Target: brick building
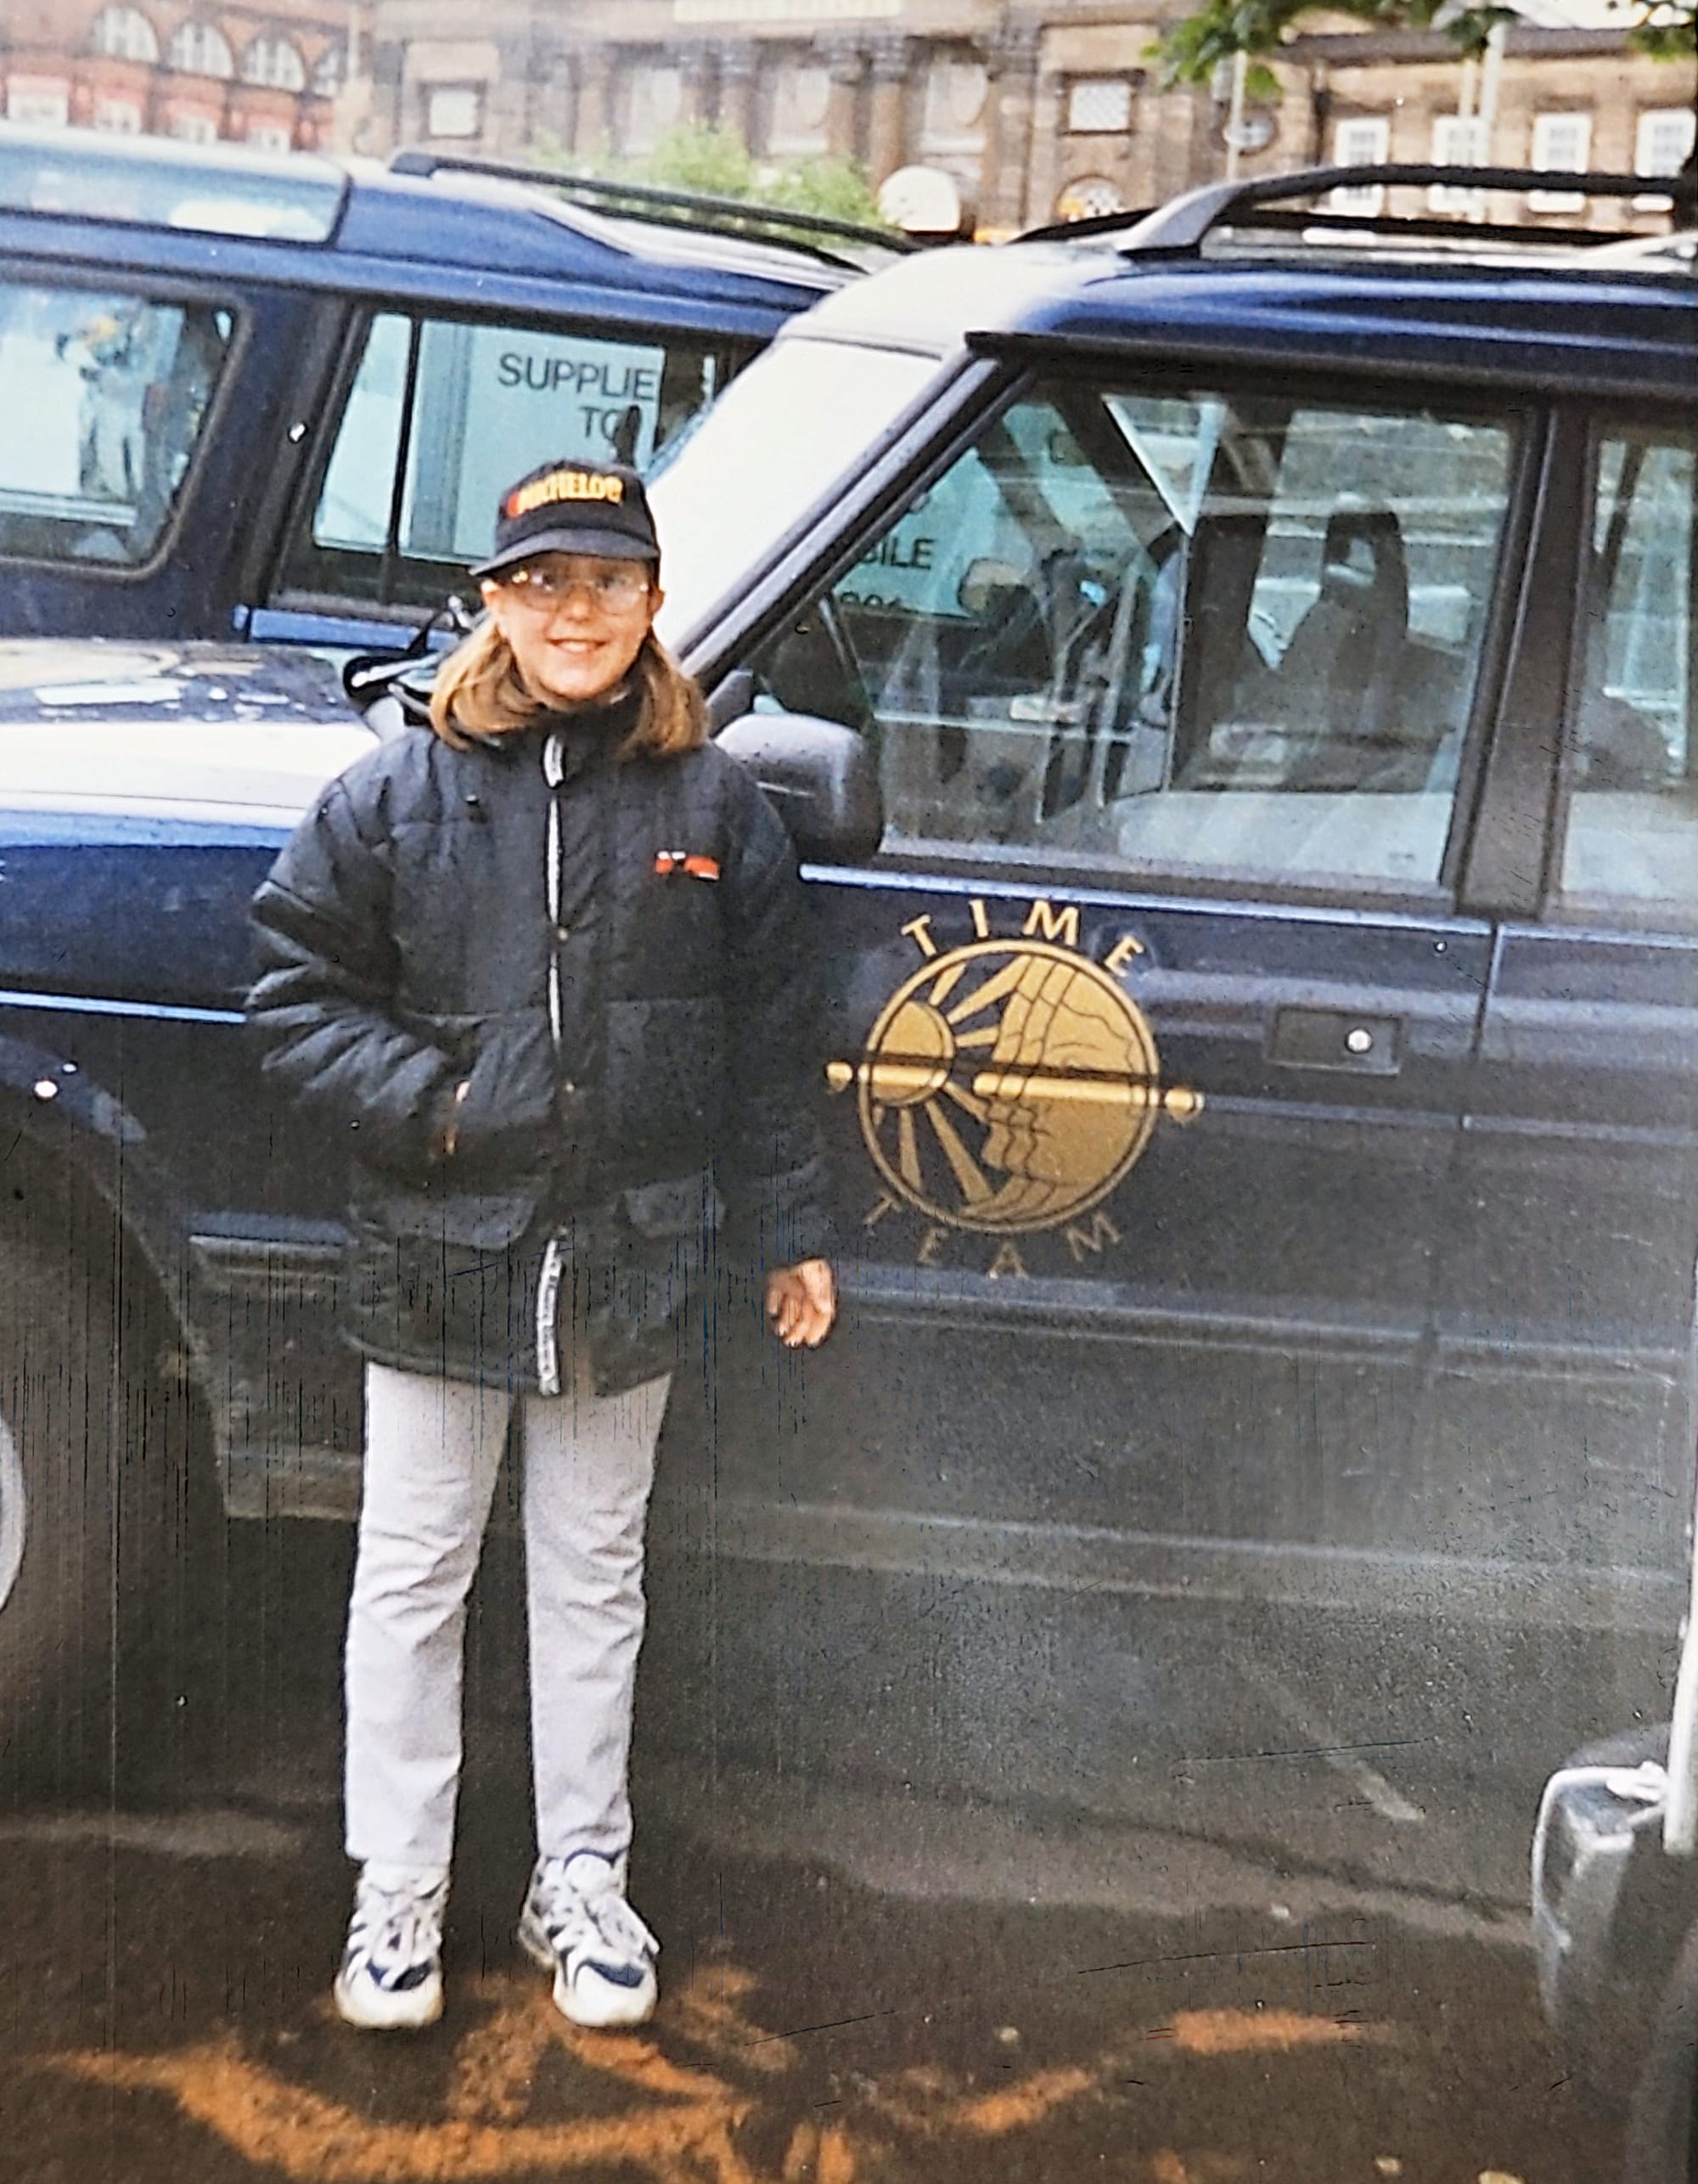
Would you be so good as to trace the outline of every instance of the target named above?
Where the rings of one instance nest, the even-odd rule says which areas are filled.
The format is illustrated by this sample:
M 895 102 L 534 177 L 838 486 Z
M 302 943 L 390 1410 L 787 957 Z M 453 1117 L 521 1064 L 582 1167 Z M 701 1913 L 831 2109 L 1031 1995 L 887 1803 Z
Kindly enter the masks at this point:
M 1461 62 L 1442 34 L 1407 33 L 1364 37 L 1358 31 L 1316 30 L 1298 42 L 1279 71 L 1286 95 L 1280 110 L 1281 138 L 1309 115 L 1312 148 L 1340 162 L 1429 160 L 1667 176 L 1676 172 L 1693 149 L 1698 71 L 1691 63 L 1660 62 L 1636 51 L 1622 30 L 1548 21 L 1511 26 L 1497 59 Z M 1555 191 L 1451 207 L 1496 217 L 1571 219 L 1578 201 Z M 1601 227 L 1661 228 L 1667 201 L 1648 189 L 1643 199 L 1593 207 L 1592 222 Z
M 334 140 L 337 96 L 346 76 L 352 10 L 338 0 L 266 0 L 261 4 L 194 4 L 194 0 L 134 0 L 134 4 L 110 4 L 108 0 L 0 0 L 0 110 L 11 120 L 51 126 L 68 123 L 121 132 L 159 133 L 194 141 L 237 140 L 274 149 L 311 149 Z
M 964 217 L 992 234 L 1072 214 L 1148 203 L 1222 172 L 1229 159 L 1227 91 L 1162 90 L 1148 57 L 1153 38 L 1192 0 L 0 0 L 0 95 L 11 118 L 307 148 L 322 144 L 382 152 L 404 142 L 520 156 L 535 145 L 639 160 L 676 123 L 697 119 L 735 129 L 757 155 L 777 161 L 835 152 L 860 160 L 876 182 L 914 167 L 958 197 Z M 1442 35 L 1369 33 L 1348 18 L 1314 17 L 1276 65 L 1280 95 L 1241 116 L 1236 159 L 1246 173 L 1327 160 L 1478 158 L 1512 165 L 1615 166 L 1653 176 L 1674 169 L 1693 144 L 1694 68 L 1635 53 L 1622 31 L 1562 20 L 1563 0 L 1519 0 L 1521 16 L 1493 64 L 1463 63 Z M 1600 225 L 1657 225 L 1655 194 L 1644 204 L 1597 207 Z M 1478 209 L 1525 217 L 1569 217 L 1555 194 Z
M 1152 38 L 1189 0 L 373 0 L 368 144 L 380 150 L 400 141 L 517 155 L 540 139 L 582 153 L 639 157 L 676 123 L 694 118 L 735 128 L 757 155 L 776 160 L 835 152 L 863 161 L 875 181 L 915 165 L 948 176 L 982 231 L 999 233 L 1070 213 L 1146 203 L 1224 170 L 1229 112 L 1225 93 L 1161 90 L 1148 59 Z M 1238 133 L 1242 172 L 1290 167 L 1318 158 L 1457 159 L 1473 152 L 1505 164 L 1672 172 L 1692 144 L 1693 66 L 1653 61 L 1633 51 L 1622 30 L 1575 27 L 1543 0 L 1522 0 L 1523 18 L 1490 68 L 1462 63 L 1442 36 L 1369 34 L 1350 19 L 1317 17 L 1278 62 L 1280 97 L 1244 115 Z M 1656 224 L 1650 205 L 1600 209 L 1601 224 Z M 1535 200 L 1533 217 L 1567 208 Z
M 538 129 L 576 151 L 639 157 L 676 123 L 697 119 L 734 128 L 757 155 L 778 160 L 831 153 L 855 157 L 880 182 L 898 166 L 923 166 L 949 177 L 982 228 L 1017 226 L 1065 180 L 1055 109 L 1076 75 L 1091 77 L 1099 112 L 1088 113 L 1093 163 L 1110 152 L 1123 186 L 1138 197 L 1162 194 L 1211 169 L 1206 149 L 1195 141 L 1209 105 L 1190 93 L 1157 93 L 1144 56 L 1155 25 L 1181 11 L 1182 0 L 1158 0 L 1140 10 L 1083 0 L 1020 11 L 993 0 L 490 0 L 474 40 L 458 0 L 378 0 L 373 14 L 375 120 L 385 138 L 519 150 Z

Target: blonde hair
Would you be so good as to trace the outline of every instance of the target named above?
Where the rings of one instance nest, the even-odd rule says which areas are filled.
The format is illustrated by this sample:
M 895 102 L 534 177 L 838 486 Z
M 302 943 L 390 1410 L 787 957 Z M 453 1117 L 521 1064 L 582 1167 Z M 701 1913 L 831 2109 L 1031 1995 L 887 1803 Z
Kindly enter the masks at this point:
M 430 702 L 430 725 L 450 746 L 464 749 L 469 737 L 515 734 L 554 709 L 524 684 L 510 647 L 492 616 L 486 618 L 444 660 L 435 678 Z M 619 757 L 678 756 L 704 745 L 709 735 L 706 706 L 699 688 L 650 630 L 634 663 L 642 691 L 638 722 L 616 753 Z

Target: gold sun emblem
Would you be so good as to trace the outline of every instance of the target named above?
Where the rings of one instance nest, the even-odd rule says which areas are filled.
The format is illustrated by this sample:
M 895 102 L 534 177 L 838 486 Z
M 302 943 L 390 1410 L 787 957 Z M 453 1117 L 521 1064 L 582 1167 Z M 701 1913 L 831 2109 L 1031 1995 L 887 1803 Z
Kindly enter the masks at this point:
M 1031 940 L 991 940 L 966 944 L 931 958 L 896 992 L 873 1027 L 862 1064 L 832 1063 L 827 1075 L 835 1090 L 857 1084 L 860 1126 L 871 1157 L 891 1190 L 934 1222 L 1002 1234 L 1054 1227 L 1088 1209 L 1114 1191 L 1145 1150 L 1161 1113 L 1186 1120 L 1200 1104 L 1195 1093 L 1161 1087 L 1156 1045 L 1144 1015 L 1105 969 L 1063 947 Z

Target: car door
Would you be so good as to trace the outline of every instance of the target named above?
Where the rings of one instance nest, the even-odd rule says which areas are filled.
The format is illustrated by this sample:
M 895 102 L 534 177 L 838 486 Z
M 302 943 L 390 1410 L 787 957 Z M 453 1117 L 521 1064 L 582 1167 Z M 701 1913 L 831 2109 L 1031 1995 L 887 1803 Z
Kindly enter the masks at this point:
M 548 459 L 624 459 L 644 467 L 692 421 L 752 351 L 748 342 L 665 326 L 611 329 L 575 320 L 488 317 L 376 308 L 356 322 L 280 549 L 274 540 L 254 571 L 243 626 L 256 639 L 384 645 L 441 610 L 452 595 L 470 596 L 467 567 L 489 550 L 498 496 L 514 477 Z
M 1095 366 L 1027 380 L 749 661 L 764 707 L 834 716 L 865 735 L 883 789 L 885 836 L 869 867 L 810 870 L 830 993 L 829 1114 L 846 1251 L 846 1325 L 788 1410 L 763 1382 L 767 1427 L 721 1441 L 716 1538 L 721 1552 L 770 1570 L 771 1634 L 821 1571 L 834 1573 L 831 1658 L 889 1664 L 856 1706 L 821 1696 L 806 1667 L 762 1688 L 805 1743 L 827 1720 L 868 1759 L 1119 1801 L 1139 1755 L 1239 1749 L 1273 1709 L 1302 1737 L 1321 1658 L 1335 1693 L 1373 1675 L 1359 1633 L 1465 1559 L 1409 1470 L 1431 1373 L 1436 1243 L 1468 1096 L 1493 934 L 1458 909 L 1453 885 L 1536 426 L 1513 407 L 1324 384 Z M 891 1618 L 880 1583 L 918 1587 L 921 1624 Z M 731 1646 L 757 1646 L 761 1618 L 741 1608 Z M 928 1630 L 926 1666 L 902 1655 L 903 1629 Z
M 1445 1497 L 1481 1551 L 1522 1572 L 1532 1618 L 1593 1639 L 1588 1659 L 1563 1672 L 1566 1640 L 1549 1645 L 1538 1678 L 1542 1712 L 1553 1690 L 1570 1695 L 1564 1731 L 1654 1713 L 1680 1613 L 1695 1433 L 1695 1262 L 1698 1262 L 1698 735 L 1695 735 L 1694 425 L 1641 403 L 1629 414 L 1570 417 L 1557 457 L 1574 504 L 1566 562 L 1543 571 L 1555 628 L 1542 637 L 1549 709 L 1528 709 L 1527 763 L 1553 772 L 1554 845 L 1527 913 L 1504 920 L 1496 949 L 1439 1330 L 1442 1368 L 1432 1461 Z

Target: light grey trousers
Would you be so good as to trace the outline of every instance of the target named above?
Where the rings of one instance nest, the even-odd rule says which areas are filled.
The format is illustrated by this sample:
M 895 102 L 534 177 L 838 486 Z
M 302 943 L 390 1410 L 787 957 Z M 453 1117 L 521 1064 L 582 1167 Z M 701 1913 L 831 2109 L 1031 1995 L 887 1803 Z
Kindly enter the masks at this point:
M 389 1866 L 446 1871 L 450 1864 L 462 1752 L 462 1693 L 466 1610 L 514 1399 L 509 1391 L 367 1365 L 364 1484 L 346 1645 L 346 1842 L 351 1857 Z M 538 1855 L 556 1857 L 585 1848 L 614 1858 L 627 1849 L 632 1825 L 627 1780 L 636 1667 L 644 1629 L 643 1555 L 644 1519 L 669 1381 L 664 1376 L 619 1397 L 598 1398 L 572 1387 L 558 1397 L 521 1396 L 522 1519 L 526 1549 L 535 1811 Z

